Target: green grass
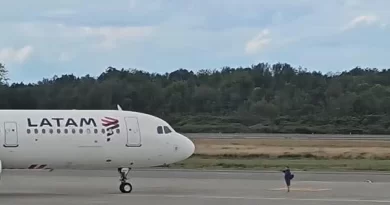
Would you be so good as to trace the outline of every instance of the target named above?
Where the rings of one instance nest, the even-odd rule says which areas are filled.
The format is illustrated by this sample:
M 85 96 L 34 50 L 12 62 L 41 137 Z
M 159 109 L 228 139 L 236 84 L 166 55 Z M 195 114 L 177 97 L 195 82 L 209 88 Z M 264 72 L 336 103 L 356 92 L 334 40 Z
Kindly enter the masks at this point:
M 280 170 L 286 166 L 288 166 L 292 169 L 306 171 L 319 171 L 317 170 L 326 171 L 390 171 L 390 160 L 366 159 L 276 159 L 263 159 L 259 158 L 245 159 L 214 158 L 208 157 L 195 156 L 179 163 L 173 164 L 168 167 L 173 168 L 198 169 L 237 169 L 260 170 Z

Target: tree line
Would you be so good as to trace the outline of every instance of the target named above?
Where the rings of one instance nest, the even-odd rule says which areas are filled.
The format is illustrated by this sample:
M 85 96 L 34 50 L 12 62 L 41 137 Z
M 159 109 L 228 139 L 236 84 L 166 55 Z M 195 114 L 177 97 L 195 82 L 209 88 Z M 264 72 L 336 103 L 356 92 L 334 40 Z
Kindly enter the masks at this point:
M 171 123 L 176 130 L 182 132 L 251 132 L 296 133 L 348 133 L 385 134 L 390 133 L 390 69 L 362 68 L 358 67 L 336 74 L 325 74 L 300 68 L 295 68 L 286 63 L 269 64 L 260 63 L 252 66 L 238 68 L 224 67 L 218 70 L 205 69 L 195 72 L 184 69 L 162 74 L 151 73 L 136 69 L 120 69 L 109 67 L 97 77 L 87 75 L 79 77 L 72 74 L 56 76 L 33 83 L 6 83 L 7 70 L 0 63 L 0 109 L 115 109 L 118 104 L 125 110 L 144 112 L 161 117 Z

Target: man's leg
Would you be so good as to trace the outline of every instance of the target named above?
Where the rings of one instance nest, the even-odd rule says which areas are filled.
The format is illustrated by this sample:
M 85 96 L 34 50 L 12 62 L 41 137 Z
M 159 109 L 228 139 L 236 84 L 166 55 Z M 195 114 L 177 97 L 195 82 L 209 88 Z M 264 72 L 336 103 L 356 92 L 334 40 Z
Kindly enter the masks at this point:
M 285 181 L 286 181 L 287 188 L 287 192 L 290 192 L 290 180 L 286 179 Z

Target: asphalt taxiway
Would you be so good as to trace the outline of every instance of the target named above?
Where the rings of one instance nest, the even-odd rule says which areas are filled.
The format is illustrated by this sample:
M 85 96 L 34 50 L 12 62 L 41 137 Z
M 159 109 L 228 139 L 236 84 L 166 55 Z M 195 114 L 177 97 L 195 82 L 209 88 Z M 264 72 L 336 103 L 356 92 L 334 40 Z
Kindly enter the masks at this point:
M 18 170 L 5 170 L 0 181 L 0 205 L 18 205 L 22 204 L 37 205 L 55 205 L 110 204 L 124 204 L 147 205 L 153 204 L 166 205 L 197 205 L 201 204 L 216 205 L 258 204 L 281 205 L 342 204 L 390 204 L 390 175 L 373 173 L 318 173 L 296 172 L 290 193 L 286 193 L 280 172 L 225 171 L 193 171 L 171 170 L 135 170 L 130 173 L 134 191 L 129 194 L 121 194 L 118 189 L 119 177 L 116 171 L 96 171 L 90 170 L 76 171 L 54 170 L 54 172 Z

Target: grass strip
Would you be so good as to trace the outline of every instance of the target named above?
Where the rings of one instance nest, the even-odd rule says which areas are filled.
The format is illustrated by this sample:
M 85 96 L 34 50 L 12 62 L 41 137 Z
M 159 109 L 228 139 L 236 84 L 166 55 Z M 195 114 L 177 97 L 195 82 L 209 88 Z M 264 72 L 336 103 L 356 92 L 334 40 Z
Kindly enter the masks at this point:
M 219 158 L 200 156 L 193 156 L 193 157 L 178 163 L 173 164 L 168 167 L 173 168 L 196 169 L 227 169 L 258 170 L 273 170 L 277 171 L 283 169 L 286 165 L 295 170 L 308 171 L 390 171 L 390 160 L 368 159 L 300 159 L 294 158 L 290 159 L 286 158 L 281 159 L 245 158 Z

